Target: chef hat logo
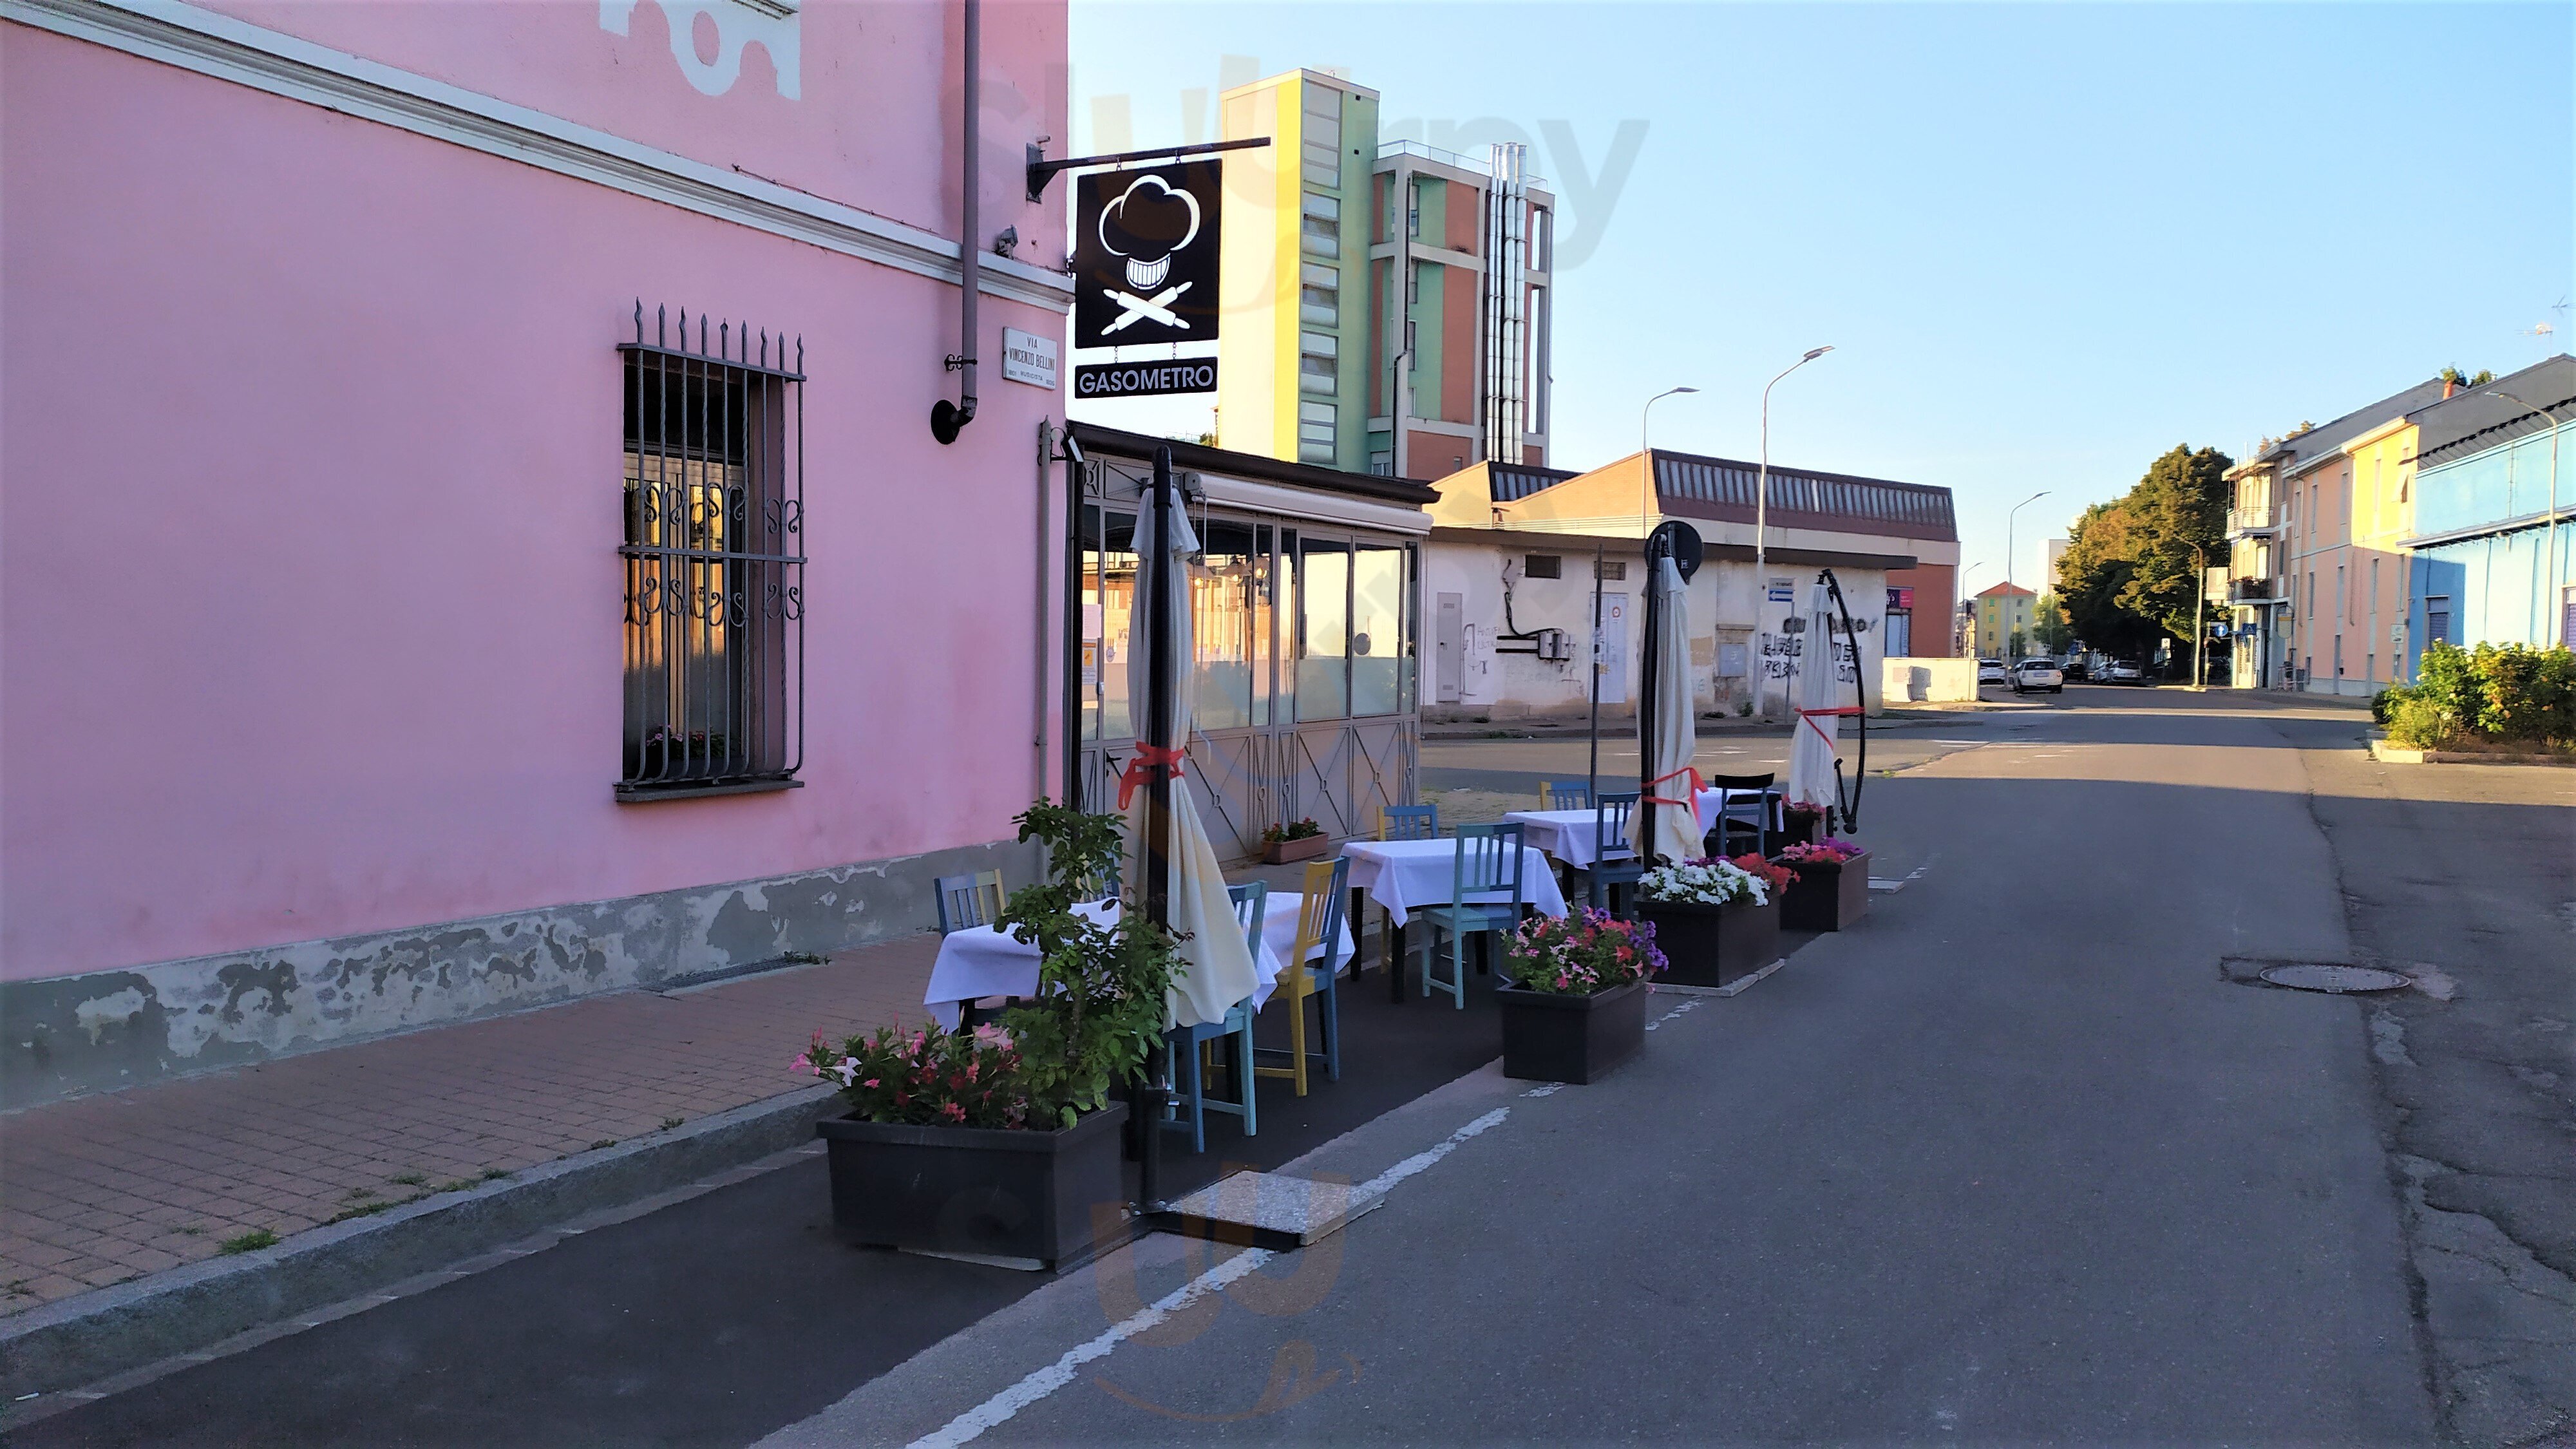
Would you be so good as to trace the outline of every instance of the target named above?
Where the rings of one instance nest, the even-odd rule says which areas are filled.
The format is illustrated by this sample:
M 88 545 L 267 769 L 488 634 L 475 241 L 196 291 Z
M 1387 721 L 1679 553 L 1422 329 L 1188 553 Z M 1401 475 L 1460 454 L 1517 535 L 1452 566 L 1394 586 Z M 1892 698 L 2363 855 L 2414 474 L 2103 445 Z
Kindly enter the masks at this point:
M 1173 189 L 1161 176 L 1141 175 L 1125 192 L 1102 208 L 1097 229 L 1101 244 L 1110 254 L 1125 258 L 1125 275 L 1131 287 L 1141 294 L 1157 289 L 1168 275 L 1172 255 L 1188 246 L 1200 228 L 1200 208 L 1189 191 Z

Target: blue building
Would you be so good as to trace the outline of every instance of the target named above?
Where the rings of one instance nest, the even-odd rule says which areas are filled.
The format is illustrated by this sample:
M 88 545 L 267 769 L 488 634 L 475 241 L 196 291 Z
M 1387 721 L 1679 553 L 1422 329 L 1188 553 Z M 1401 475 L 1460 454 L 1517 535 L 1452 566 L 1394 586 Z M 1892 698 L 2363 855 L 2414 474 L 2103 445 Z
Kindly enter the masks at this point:
M 2515 416 L 2426 449 L 2417 459 L 2410 579 L 2409 678 L 2425 647 L 2437 640 L 2468 648 L 2477 644 L 2576 645 L 2576 458 L 2576 359 L 2562 355 L 2493 385 L 2520 407 Z

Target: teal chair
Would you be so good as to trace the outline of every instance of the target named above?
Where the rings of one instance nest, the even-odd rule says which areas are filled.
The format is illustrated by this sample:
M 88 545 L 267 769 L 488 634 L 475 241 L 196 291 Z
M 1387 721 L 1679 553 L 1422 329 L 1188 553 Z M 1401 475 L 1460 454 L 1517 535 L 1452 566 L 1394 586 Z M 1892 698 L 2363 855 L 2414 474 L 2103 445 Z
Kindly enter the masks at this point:
M 1591 907 L 1608 909 L 1611 888 L 1623 885 L 1633 888 L 1642 875 L 1642 865 L 1627 839 L 1629 818 L 1640 798 L 1638 791 L 1619 793 L 1603 792 L 1595 800 L 1595 859 L 1588 871 L 1588 897 Z
M 1167 1033 L 1167 1054 L 1171 1062 L 1176 1095 L 1165 1128 L 1190 1132 L 1193 1153 L 1205 1153 L 1205 1113 L 1216 1110 L 1241 1117 L 1246 1138 L 1257 1135 L 1257 1111 L 1254 1087 L 1253 1007 L 1249 999 L 1230 1008 L 1222 1022 L 1177 1028 Z M 1250 951 L 1258 958 L 1269 887 L 1264 881 L 1231 886 L 1227 890 Z M 1227 1040 L 1231 1059 L 1227 1069 L 1228 1085 L 1240 1094 L 1238 1099 L 1211 1099 L 1206 1095 L 1202 1054 L 1209 1043 Z
M 1591 780 L 1582 780 L 1543 780 L 1541 786 L 1541 808 L 1547 810 L 1591 809 L 1593 805 Z
M 1423 937 L 1422 992 L 1427 997 L 1435 988 L 1452 996 L 1455 1007 L 1464 1009 L 1464 943 L 1468 936 L 1486 932 L 1515 930 L 1519 925 L 1524 897 L 1522 873 L 1525 857 L 1522 826 L 1516 823 L 1459 826 L 1458 847 L 1453 868 L 1453 888 L 1449 904 L 1425 907 L 1414 915 L 1425 927 Z M 1435 978 L 1432 961 L 1445 934 L 1452 969 L 1446 981 Z
M 1437 807 L 1434 803 L 1409 806 L 1385 806 L 1380 809 L 1378 837 L 1380 841 L 1436 839 L 1439 835 Z

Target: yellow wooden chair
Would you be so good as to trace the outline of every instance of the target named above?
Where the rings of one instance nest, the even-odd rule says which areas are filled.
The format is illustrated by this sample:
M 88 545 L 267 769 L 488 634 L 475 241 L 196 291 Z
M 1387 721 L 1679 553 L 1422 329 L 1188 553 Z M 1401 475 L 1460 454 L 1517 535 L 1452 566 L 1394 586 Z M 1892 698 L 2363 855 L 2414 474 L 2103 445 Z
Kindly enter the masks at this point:
M 1257 1066 L 1257 1075 L 1290 1079 L 1298 1096 L 1307 1095 L 1310 1062 L 1321 1062 L 1328 1080 L 1339 1081 L 1337 986 L 1340 963 L 1335 959 L 1342 926 L 1342 901 L 1347 888 L 1348 856 L 1308 864 L 1304 876 L 1297 934 L 1290 958 L 1283 964 L 1271 998 L 1288 1006 L 1290 1045 L 1285 1052 L 1287 1066 Z M 1318 1020 L 1322 1051 L 1311 1053 L 1307 1050 L 1306 1000 L 1320 997 Z M 1256 1058 L 1277 1058 L 1284 1055 L 1277 1049 L 1261 1049 Z M 1310 963 L 1309 957 L 1321 948 L 1321 961 Z

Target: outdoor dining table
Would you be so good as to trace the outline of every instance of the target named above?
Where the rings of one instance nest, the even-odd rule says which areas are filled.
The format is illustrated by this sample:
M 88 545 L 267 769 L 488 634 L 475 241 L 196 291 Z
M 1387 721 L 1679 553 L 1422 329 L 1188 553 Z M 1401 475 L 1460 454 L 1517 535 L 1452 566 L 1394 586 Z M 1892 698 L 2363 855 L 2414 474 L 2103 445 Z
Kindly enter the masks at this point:
M 1525 842 L 1571 867 L 1588 870 L 1597 860 L 1596 815 L 1593 809 L 1517 811 L 1505 814 L 1504 821 L 1523 824 Z M 1762 790 L 1702 790 L 1695 797 L 1701 835 L 1713 829 L 1724 805 L 1738 801 L 1766 798 L 1777 799 L 1780 793 L 1777 786 Z M 1624 846 L 1613 851 L 1614 857 L 1624 858 L 1632 853 Z
M 1035 997 L 1039 991 L 1040 962 L 1037 948 L 994 926 L 981 926 L 955 930 L 942 939 L 923 1000 L 934 1019 L 950 1030 L 957 1028 L 965 1002 L 993 996 Z M 1303 897 L 1294 893 L 1271 892 L 1267 895 L 1260 947 L 1254 958 L 1256 989 L 1252 1000 L 1255 1011 L 1270 997 L 1285 956 L 1294 949 Z M 1075 907 L 1085 916 L 1104 925 L 1116 919 L 1117 907 L 1111 901 Z M 1332 960 L 1348 962 L 1356 953 L 1348 922 L 1343 924 Z M 1321 944 L 1309 951 L 1310 960 L 1325 957 Z
M 1358 915 L 1362 898 L 1375 901 L 1386 913 L 1395 934 L 1387 958 L 1391 1000 L 1404 1000 L 1401 969 L 1405 923 L 1413 908 L 1449 904 L 1454 887 L 1458 841 L 1453 836 L 1426 840 L 1348 841 L 1339 852 L 1351 860 L 1348 882 L 1353 894 L 1353 917 Z M 1564 916 L 1568 907 L 1544 853 L 1529 844 L 1524 837 L 1521 900 L 1547 915 Z M 1488 902 L 1502 898 L 1502 891 L 1471 895 L 1471 899 Z

